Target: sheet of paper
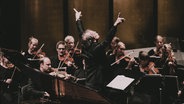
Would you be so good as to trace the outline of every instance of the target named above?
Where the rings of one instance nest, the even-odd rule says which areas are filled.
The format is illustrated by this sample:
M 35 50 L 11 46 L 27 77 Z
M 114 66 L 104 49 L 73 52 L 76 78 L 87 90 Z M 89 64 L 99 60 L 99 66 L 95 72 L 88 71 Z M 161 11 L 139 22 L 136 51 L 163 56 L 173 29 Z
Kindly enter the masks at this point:
M 107 86 L 108 87 L 114 88 L 115 89 L 124 90 L 135 80 L 132 78 L 130 78 L 123 75 L 119 75 L 115 77 Z

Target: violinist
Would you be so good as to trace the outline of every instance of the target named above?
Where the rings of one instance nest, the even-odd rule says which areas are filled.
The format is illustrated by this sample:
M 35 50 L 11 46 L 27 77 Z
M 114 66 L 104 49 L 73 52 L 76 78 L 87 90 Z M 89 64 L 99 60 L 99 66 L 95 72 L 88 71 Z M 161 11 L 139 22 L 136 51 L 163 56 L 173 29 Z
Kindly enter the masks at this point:
M 32 36 L 32 37 L 29 38 L 28 46 L 28 50 L 24 52 L 21 53 L 28 59 L 29 63 L 28 63 L 31 67 L 39 69 L 39 63 L 40 59 L 44 57 L 45 56 L 47 55 L 42 51 L 42 47 L 45 45 L 43 43 L 42 45 L 39 49 L 38 46 L 39 42 L 38 39 Z
M 65 67 L 66 67 L 66 71 L 69 75 L 70 74 L 74 75 L 75 70 L 76 70 L 74 66 L 73 65 L 73 58 L 71 58 L 69 52 L 67 52 L 66 47 L 66 45 L 64 41 L 58 41 L 56 45 L 56 47 L 57 55 L 51 57 L 50 60 L 51 58 L 51 64 L 53 65 L 50 65 L 54 68 L 58 68 L 59 69 Z
M 71 58 L 73 58 L 74 63 L 77 69 L 81 68 L 79 69 L 83 68 L 83 64 L 82 61 L 83 59 L 81 55 L 81 51 L 82 50 L 78 49 L 79 42 L 77 42 L 76 46 L 75 44 L 75 40 L 73 36 L 69 35 L 67 35 L 64 40 L 66 44 L 66 49 L 68 53 L 69 51 Z
M 156 66 L 155 65 L 153 61 L 152 63 L 150 60 L 150 58 L 147 52 L 143 51 L 141 51 L 139 52 L 138 61 L 138 68 L 140 72 L 147 74 L 159 74 L 160 73 L 158 69 L 154 67 Z
M 160 62 L 162 65 L 163 71 L 162 69 L 162 74 L 171 75 L 175 75 L 175 71 L 177 67 L 177 62 L 174 56 L 174 54 L 172 48 L 171 43 L 167 44 L 164 44 L 162 48 L 162 52 L 163 52 Z
M 114 37 L 113 38 L 110 45 L 108 50 L 106 51 L 106 55 L 109 56 L 115 54 L 115 49 L 117 46 L 118 42 L 120 42 L 120 39 L 116 36 Z
M 18 90 L 18 86 L 20 73 L 15 67 L 6 57 L 2 56 L 0 59 L 1 59 L 0 64 L 0 100 L 2 104 L 15 104 L 19 103 L 17 102 L 18 92 L 17 94 Z
M 44 99 L 42 98 L 54 99 L 55 97 L 55 95 L 53 87 L 52 78 L 47 75 L 51 72 L 52 72 L 51 67 L 51 62 L 49 58 L 48 57 L 44 57 L 40 62 L 39 70 L 36 72 L 31 74 L 27 82 L 28 84 L 23 87 L 24 91 L 23 89 L 24 93 L 23 91 L 24 102 L 30 101 L 30 100 L 34 101 L 38 100 L 38 102 L 41 98 Z M 28 73 L 29 74 L 32 72 Z M 46 72 L 47 74 L 45 74 Z
M 131 64 L 132 61 L 133 63 L 133 59 L 128 56 L 126 56 L 125 51 L 126 48 L 124 43 L 120 41 L 120 42 L 117 43 L 117 48 L 116 46 L 114 53 L 115 51 L 115 53 L 109 56 L 108 59 L 110 63 L 111 66 L 110 67 L 111 69 L 113 74 L 113 78 L 116 77 L 116 76 L 122 74 L 120 75 L 125 74 L 125 69 L 128 69 L 126 68 L 130 66 L 127 66 Z
M 32 37 L 29 38 L 28 46 L 28 50 L 22 53 L 26 58 L 31 58 L 32 59 L 35 55 L 36 52 L 38 48 L 38 43 L 39 43 L 38 39 L 32 36 Z

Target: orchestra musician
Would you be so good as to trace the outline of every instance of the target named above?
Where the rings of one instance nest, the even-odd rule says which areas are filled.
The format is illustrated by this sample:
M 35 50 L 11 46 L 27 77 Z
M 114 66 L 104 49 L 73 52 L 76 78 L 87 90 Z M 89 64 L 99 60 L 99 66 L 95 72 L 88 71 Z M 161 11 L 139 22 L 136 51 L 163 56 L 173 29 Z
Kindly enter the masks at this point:
M 23 98 L 24 96 L 23 102 L 25 102 L 29 104 L 29 101 L 30 103 L 30 104 L 33 103 L 35 101 L 40 101 L 39 104 L 40 102 L 41 104 L 41 99 L 46 98 L 48 100 L 47 98 L 51 99 L 51 100 L 55 98 L 55 92 L 54 92 L 52 79 L 53 78 L 49 77 L 49 73 L 52 72 L 51 67 L 51 62 L 49 58 L 48 57 L 44 57 L 40 62 L 40 66 L 38 71 L 33 72 L 33 74 L 31 74 L 32 72 L 29 73 L 29 69 L 28 71 L 27 69 L 29 75 L 28 83 L 27 81 L 28 84 L 23 87 Z M 32 100 L 33 102 L 30 102 Z M 48 74 L 43 74 L 46 73 Z
M 138 57 L 138 59 L 137 59 L 135 64 L 132 66 L 131 70 L 130 77 L 134 78 L 139 80 L 141 84 L 138 84 L 135 86 L 134 87 L 133 95 L 140 96 L 142 96 L 143 95 L 148 97 L 151 103 L 152 104 L 159 104 L 159 96 L 156 96 L 159 94 L 159 90 L 158 89 L 153 86 L 155 85 L 149 85 L 154 87 L 148 87 L 145 85 L 149 83 L 142 84 L 141 80 L 144 76 L 150 76 L 159 75 L 160 73 L 159 71 L 155 66 L 154 62 L 150 61 L 150 56 L 149 56 L 147 51 L 140 51 Z M 148 77 L 144 77 L 146 78 Z M 152 83 L 151 81 L 150 83 Z
M 38 50 L 38 46 L 39 42 L 38 39 L 32 36 L 29 38 L 28 46 L 28 50 L 24 52 L 22 52 L 22 55 L 29 60 L 29 63 L 28 63 L 31 67 L 39 69 L 39 62 L 40 58 L 44 57 L 45 55 L 45 53 L 41 51 L 43 50 L 41 49 L 44 45 L 43 43 L 42 45 Z
M 164 44 L 162 48 L 162 56 L 160 62 L 161 64 L 162 62 L 162 69 L 163 67 L 162 74 L 165 75 L 175 75 L 176 73 L 175 72 L 177 68 L 177 62 L 174 56 L 174 53 L 172 49 L 171 43 L 167 44 L 169 43 L 165 44 Z
M 117 76 L 117 75 L 121 75 L 125 74 L 125 70 L 126 71 L 125 69 L 130 69 L 128 68 L 131 67 L 131 63 L 132 65 L 135 61 L 134 58 L 132 58 L 128 56 L 126 56 L 125 51 L 126 48 L 124 43 L 120 41 L 119 43 L 118 41 L 116 48 L 114 50 L 114 54 L 110 55 L 108 58 L 110 65 L 111 65 L 110 68 L 111 69 L 113 74 L 113 78 Z
M 39 42 L 38 39 L 32 36 L 32 37 L 29 38 L 28 46 L 28 50 L 24 52 L 21 53 L 27 58 L 31 58 L 32 60 L 35 55 L 36 51 L 37 51 Z
M 109 48 L 106 53 L 107 57 L 115 54 L 115 50 L 117 46 L 118 42 L 120 42 L 120 39 L 116 36 L 114 37 L 113 38 L 109 47 Z
M 122 21 L 123 23 L 125 19 L 120 17 L 120 13 L 118 16 L 118 17 L 111 30 L 103 42 L 99 42 L 97 41 L 99 37 L 98 33 L 95 31 L 89 29 L 85 30 L 84 29 L 82 25 L 80 17 L 82 16 L 81 13 L 82 12 L 79 12 L 75 9 L 74 8 L 75 14 L 75 19 L 77 23 L 77 28 L 79 33 L 79 37 L 83 40 L 81 40 L 82 49 L 82 53 L 85 57 L 84 58 L 85 63 L 86 79 L 85 85 L 89 87 L 97 90 L 100 91 L 104 88 L 104 85 L 109 81 L 105 81 L 108 80 L 107 73 L 108 75 L 108 64 L 105 52 L 105 50 L 110 44 L 110 43 L 116 32 L 117 27 Z
M 165 41 L 164 37 L 160 36 L 162 35 L 157 35 L 154 42 L 156 46 L 154 49 L 149 50 L 148 55 L 153 56 L 157 56 L 161 57 L 162 55 L 162 48 L 165 43 Z
M 153 63 L 152 61 L 151 63 L 150 58 L 147 52 L 143 51 L 140 51 L 139 54 L 138 61 L 139 65 L 138 63 L 139 69 L 139 71 L 146 74 L 159 74 L 159 70 L 156 68 L 155 67 L 154 61 Z
M 18 99 L 17 101 L 18 95 L 18 91 L 19 81 L 20 77 L 19 79 L 20 74 L 19 70 L 15 69 L 17 68 L 6 58 L 7 57 L 1 56 L 0 61 L 1 59 L 0 64 L 0 100 L 2 104 L 18 104 Z
M 70 54 L 66 49 L 66 45 L 64 41 L 58 41 L 56 45 L 56 47 L 57 55 L 50 57 L 52 66 L 54 68 L 62 69 L 63 67 L 63 71 L 65 71 L 69 74 L 74 75 L 75 71 L 76 71 L 76 67 L 74 67 L 74 61 L 72 57 L 71 58 Z
M 67 35 L 64 40 L 66 44 L 66 49 L 70 54 L 71 58 L 75 59 L 74 60 L 74 63 L 77 69 L 82 69 L 83 67 L 83 62 L 82 64 L 83 58 L 81 54 L 81 49 L 78 48 L 79 42 L 79 40 L 75 46 L 75 40 L 73 36 L 69 35 Z

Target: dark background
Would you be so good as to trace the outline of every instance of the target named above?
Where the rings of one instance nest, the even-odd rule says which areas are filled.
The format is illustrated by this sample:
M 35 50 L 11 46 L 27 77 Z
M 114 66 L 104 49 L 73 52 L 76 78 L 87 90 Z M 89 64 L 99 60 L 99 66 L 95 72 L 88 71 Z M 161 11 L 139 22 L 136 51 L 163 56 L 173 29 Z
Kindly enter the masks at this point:
M 45 43 L 43 50 L 49 55 L 55 54 L 55 46 L 56 42 L 63 39 L 66 35 L 73 35 L 78 42 L 78 36 L 76 28 L 73 7 L 81 11 L 82 11 L 82 18 L 85 28 L 89 28 L 94 30 L 98 32 L 103 40 L 109 29 L 112 25 L 116 18 L 119 12 L 121 12 L 122 16 L 126 19 L 125 23 L 121 24 L 118 28 L 117 36 L 126 44 L 127 49 L 137 48 L 148 47 L 154 46 L 153 39 L 158 34 L 162 35 L 166 37 L 170 37 L 171 41 L 176 41 L 181 44 L 178 48 L 183 48 L 182 44 L 184 39 L 184 6 L 183 8 L 184 2 L 183 0 L 0 0 L 0 47 L 14 49 L 19 51 L 28 49 L 27 48 L 28 37 L 33 36 L 39 39 L 40 45 Z

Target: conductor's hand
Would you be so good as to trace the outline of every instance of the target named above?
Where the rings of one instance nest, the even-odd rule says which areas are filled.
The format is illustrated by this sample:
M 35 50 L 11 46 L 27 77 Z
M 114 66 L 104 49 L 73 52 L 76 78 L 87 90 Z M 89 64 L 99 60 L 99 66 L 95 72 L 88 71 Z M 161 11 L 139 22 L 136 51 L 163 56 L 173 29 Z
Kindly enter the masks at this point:
M 114 26 L 116 26 L 121 23 L 125 21 L 125 19 L 121 17 L 120 16 L 121 13 L 119 11 L 118 16 L 114 24 Z
M 81 11 L 77 11 L 75 8 L 73 9 L 75 12 L 75 17 L 76 21 L 79 20 L 81 19 L 79 18 L 83 15 L 81 15 Z

